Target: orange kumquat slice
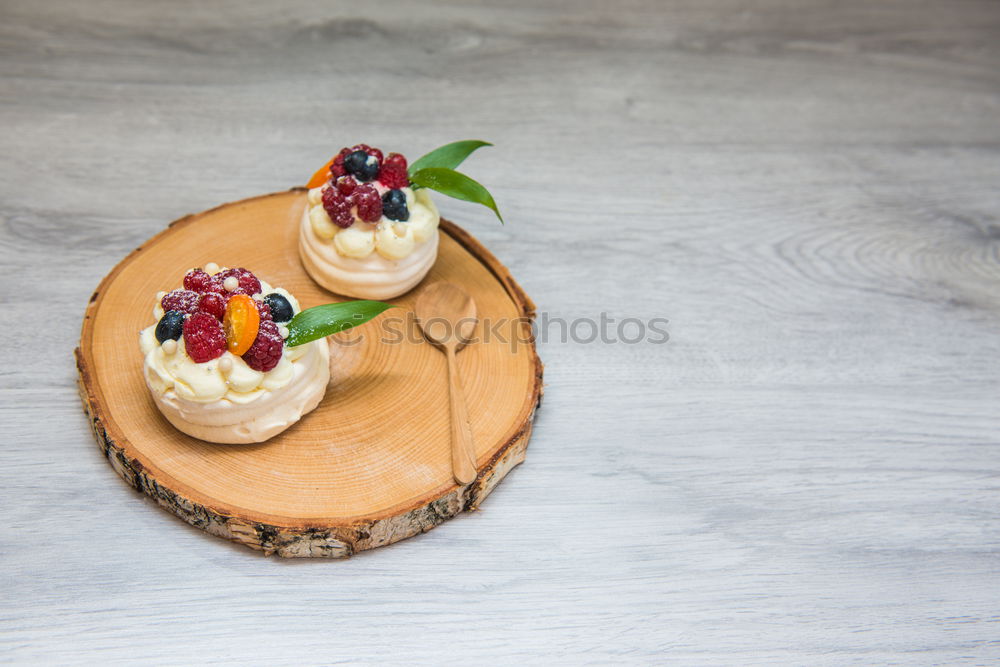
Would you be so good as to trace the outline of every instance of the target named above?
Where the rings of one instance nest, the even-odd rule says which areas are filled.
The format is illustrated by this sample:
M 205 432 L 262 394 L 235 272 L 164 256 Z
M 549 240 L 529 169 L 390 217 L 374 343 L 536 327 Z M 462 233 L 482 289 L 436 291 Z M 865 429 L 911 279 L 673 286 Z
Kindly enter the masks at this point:
M 249 350 L 257 336 L 260 322 L 260 316 L 254 301 L 250 296 L 243 294 L 236 294 L 231 296 L 227 304 L 223 322 L 226 338 L 228 351 L 237 356 L 241 356 Z
M 329 170 L 334 158 L 331 158 L 328 162 L 315 172 L 306 185 L 306 187 L 310 189 L 318 187 L 326 183 L 329 177 Z

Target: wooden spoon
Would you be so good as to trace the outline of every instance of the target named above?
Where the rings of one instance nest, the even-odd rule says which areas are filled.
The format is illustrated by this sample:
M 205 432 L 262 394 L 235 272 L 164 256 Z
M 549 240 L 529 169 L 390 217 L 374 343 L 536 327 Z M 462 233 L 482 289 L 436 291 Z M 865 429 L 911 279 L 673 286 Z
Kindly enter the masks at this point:
M 463 390 L 458 371 L 455 354 L 470 338 L 477 323 L 476 305 L 472 297 L 457 285 L 446 282 L 438 282 L 423 289 L 415 304 L 415 315 L 427 339 L 444 350 L 447 355 L 451 419 L 453 478 L 461 485 L 469 484 L 476 479 L 475 452 Z

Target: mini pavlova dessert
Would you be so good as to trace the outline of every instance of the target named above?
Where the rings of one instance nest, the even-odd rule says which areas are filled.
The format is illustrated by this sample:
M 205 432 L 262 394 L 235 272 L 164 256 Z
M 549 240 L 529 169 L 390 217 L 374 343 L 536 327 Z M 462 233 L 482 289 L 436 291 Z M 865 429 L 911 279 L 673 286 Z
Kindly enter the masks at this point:
M 420 282 L 433 265 L 437 257 L 439 213 L 427 190 L 432 189 L 456 198 L 483 204 L 500 216 L 493 198 L 481 184 L 454 170 L 472 151 L 489 143 L 473 140 L 449 144 L 429 153 L 409 166 L 405 157 L 397 152 L 383 156 L 382 150 L 362 144 L 343 149 L 314 175 L 308 184 L 307 204 L 301 220 L 299 249 L 304 268 L 316 282 L 332 292 L 358 298 L 377 299 L 391 298 L 407 292 Z
M 329 348 L 324 336 L 365 322 L 390 306 L 373 302 L 351 302 L 322 306 L 302 311 L 295 297 L 280 287 L 273 287 L 244 268 L 222 268 L 210 263 L 203 269 L 190 269 L 183 278 L 183 288 L 160 294 L 153 310 L 156 323 L 140 331 L 140 346 L 144 358 L 144 377 L 156 406 L 175 427 L 193 437 L 216 443 L 260 443 L 287 429 L 321 402 L 330 379 Z

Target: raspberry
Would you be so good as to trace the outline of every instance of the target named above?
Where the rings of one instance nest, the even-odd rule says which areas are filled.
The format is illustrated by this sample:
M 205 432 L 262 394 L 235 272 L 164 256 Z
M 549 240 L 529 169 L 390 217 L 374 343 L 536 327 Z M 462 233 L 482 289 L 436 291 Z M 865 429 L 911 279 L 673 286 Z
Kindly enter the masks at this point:
M 220 284 L 224 282 L 226 278 L 233 277 L 239 278 L 239 276 L 247 269 L 239 268 L 227 268 L 220 271 L 214 276 Z
M 218 276 L 213 276 L 212 281 L 202 293 L 214 293 L 223 296 L 224 299 L 228 298 L 227 296 L 228 292 L 224 288 L 222 279 L 219 279 Z
M 341 228 L 346 228 L 351 226 L 354 221 L 354 217 L 351 211 L 351 205 L 350 200 L 341 195 L 337 188 L 331 187 L 326 187 L 322 193 L 322 200 L 323 206 L 332 221 Z
M 380 172 L 379 178 L 379 182 L 391 190 L 403 188 L 409 186 L 409 183 L 405 159 L 404 157 L 401 165 L 389 161 L 394 154 L 390 154 L 390 157 L 383 166 Z
M 392 152 L 385 159 L 383 166 L 395 166 L 400 167 L 405 171 L 408 166 L 407 159 L 401 154 Z
M 357 208 L 357 213 L 359 218 L 367 222 L 373 223 L 378 221 L 382 216 L 382 200 L 377 190 L 373 185 L 367 184 L 362 184 L 357 187 L 351 197 Z
M 254 274 L 248 272 L 240 276 L 239 281 L 240 288 L 244 289 L 248 294 L 252 295 L 257 294 L 262 292 L 262 287 L 260 281 Z
M 196 312 L 187 319 L 183 326 L 183 337 L 187 354 L 197 363 L 203 363 L 219 357 L 225 352 L 227 347 L 225 334 L 221 324 L 214 316 L 203 312 Z
M 210 314 L 220 320 L 224 317 L 227 299 L 221 295 L 215 292 L 207 292 L 201 295 L 197 310 Z
M 200 268 L 189 271 L 184 277 L 183 284 L 185 289 L 197 292 L 215 291 L 215 286 L 216 282 L 214 278 L 206 272 Z
M 255 299 L 255 302 L 259 315 L 261 321 L 268 320 L 273 320 L 272 314 L 269 305 L 264 301 Z
M 161 299 L 161 306 L 165 312 L 172 310 L 189 314 L 197 311 L 200 295 L 196 292 L 188 290 L 173 290 Z
M 225 270 L 216 275 L 221 284 L 228 277 L 233 276 L 238 279 L 239 288 L 243 289 L 248 295 L 256 294 L 261 292 L 261 284 L 254 274 L 245 268 L 240 267 Z
M 334 180 L 347 173 L 343 165 L 344 158 L 353 151 L 349 148 L 342 148 L 338 155 L 334 159 L 330 167 L 330 171 L 331 175 Z
M 359 144 L 352 147 L 349 152 L 359 151 L 359 150 L 363 151 L 369 155 L 375 157 L 378 162 L 379 166 L 381 166 L 383 162 L 383 155 L 382 151 L 376 148 L 373 148 L 365 144 Z
M 338 178 L 335 183 L 336 187 L 340 194 L 345 196 L 349 195 L 354 191 L 358 184 L 356 180 L 351 175 L 346 175 Z
M 266 372 L 274 368 L 281 359 L 284 346 L 284 342 L 278 331 L 277 325 L 272 320 L 261 320 L 257 336 L 250 348 L 242 357 L 249 367 L 259 371 Z

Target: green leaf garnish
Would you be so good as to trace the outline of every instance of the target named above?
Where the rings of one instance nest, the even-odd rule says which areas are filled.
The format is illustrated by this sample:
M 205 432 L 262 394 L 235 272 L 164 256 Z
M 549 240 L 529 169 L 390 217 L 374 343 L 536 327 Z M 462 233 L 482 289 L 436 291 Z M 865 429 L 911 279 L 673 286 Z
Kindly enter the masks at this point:
M 492 210 L 503 224 L 503 219 L 492 196 L 484 186 L 467 176 L 450 168 L 436 167 L 427 167 L 415 172 L 410 175 L 410 180 L 413 185 L 429 188 L 454 198 L 484 205 Z
M 413 174 L 425 168 L 437 167 L 453 169 L 463 162 L 471 153 L 483 146 L 492 146 L 493 144 L 479 140 L 464 140 L 451 143 L 433 150 L 420 158 L 407 168 L 411 179 Z
M 394 305 L 377 301 L 359 300 L 339 303 L 326 304 L 303 310 L 294 316 L 287 326 L 289 335 L 285 342 L 290 348 L 341 332 L 367 322 Z

